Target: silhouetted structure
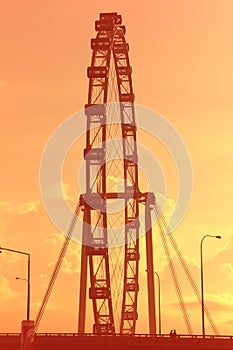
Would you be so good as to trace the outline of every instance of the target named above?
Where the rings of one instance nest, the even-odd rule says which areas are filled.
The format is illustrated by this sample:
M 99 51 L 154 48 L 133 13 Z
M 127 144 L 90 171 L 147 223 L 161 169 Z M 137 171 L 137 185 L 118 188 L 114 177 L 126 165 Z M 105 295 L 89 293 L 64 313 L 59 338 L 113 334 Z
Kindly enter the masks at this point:
M 100 349 L 104 350 L 120 348 L 122 350 L 157 350 L 155 349 L 170 350 L 176 349 L 183 350 L 205 350 L 209 349 L 214 350 L 230 350 L 233 346 L 233 337 L 219 337 L 207 336 L 204 340 L 201 335 L 197 336 L 189 336 L 185 335 L 177 337 L 175 341 L 171 341 L 169 335 L 164 335 L 161 337 L 151 336 L 143 334 L 138 335 L 112 336 L 99 336 L 91 334 L 81 335 L 68 333 L 48 334 L 44 333 L 35 335 L 35 343 L 34 350 L 93 350 Z M 0 348 L 6 350 L 18 350 L 20 343 L 20 334 L 0 334 Z
M 91 47 L 93 51 L 91 65 L 87 71 L 89 82 L 88 102 L 84 109 L 87 118 L 86 147 L 84 151 L 84 156 L 86 163 L 86 193 L 80 196 L 80 203 L 84 214 L 82 255 L 80 285 L 79 320 L 79 333 L 85 333 L 85 320 L 87 273 L 87 265 L 89 260 L 90 280 L 89 297 L 92 301 L 94 317 L 93 334 L 114 334 L 116 330 L 115 308 L 113 304 L 113 289 L 110 263 L 109 258 L 110 248 L 113 244 L 113 231 L 117 231 L 114 235 L 122 236 L 122 226 L 124 238 L 120 244 L 125 246 L 123 274 L 122 287 L 123 291 L 119 330 L 120 334 L 134 334 L 138 316 L 137 305 L 139 286 L 138 274 L 139 268 L 139 204 L 144 204 L 146 211 L 146 245 L 148 280 L 149 326 L 151 334 L 156 334 L 153 262 L 150 204 L 154 204 L 155 199 L 152 193 L 140 193 L 138 178 L 138 165 L 133 87 L 128 53 L 129 47 L 125 40 L 125 28 L 122 24 L 122 17 L 116 13 L 101 13 L 100 18 L 95 24 L 97 34 L 96 38 L 91 40 Z M 121 200 L 124 204 L 124 208 L 115 215 L 108 209 L 113 200 Z M 123 190 L 119 191 L 109 179 L 119 179 L 123 180 Z
M 84 157 L 86 165 L 86 192 L 81 195 L 52 275 L 35 323 L 35 330 L 37 330 L 56 280 L 78 217 L 83 212 L 82 252 L 81 259 L 78 334 L 70 338 L 74 343 L 88 339 L 87 343 L 106 340 L 105 335 L 122 335 L 123 339 L 130 339 L 136 343 L 141 337 L 134 337 L 138 314 L 137 309 L 139 286 L 139 267 L 140 253 L 139 249 L 140 205 L 144 206 L 145 212 L 145 224 L 146 240 L 147 281 L 148 303 L 149 332 L 152 337 L 142 337 L 142 342 L 148 342 L 153 347 L 156 342 L 170 341 L 170 338 L 181 341 L 175 330 L 165 337 L 155 339 L 156 330 L 154 280 L 152 226 L 152 218 L 154 214 L 175 287 L 183 318 L 189 334 L 193 334 L 190 319 L 184 302 L 181 288 L 175 269 L 169 246 L 171 244 L 197 298 L 201 301 L 199 288 L 193 278 L 177 244 L 172 234 L 167 235 L 167 224 L 163 214 L 155 203 L 155 197 L 153 193 L 141 193 L 138 178 L 138 163 L 136 126 L 132 77 L 132 71 L 128 55 L 129 47 L 125 40 L 125 28 L 122 24 L 122 17 L 116 13 L 101 13 L 99 20 L 95 22 L 97 37 L 91 40 L 92 58 L 90 67 L 86 70 L 89 79 L 88 102 L 85 106 L 86 124 L 86 146 L 84 150 Z M 88 267 L 90 275 L 89 298 L 92 302 L 94 319 L 93 330 L 93 337 L 81 337 L 85 332 L 85 323 Z M 215 334 L 219 334 L 216 326 L 207 308 L 205 308 L 206 315 Z M 112 343 L 118 346 L 123 340 L 107 340 L 106 344 Z M 117 254 L 123 246 L 123 264 Z M 120 311 L 118 316 L 116 304 L 120 304 Z M 55 338 L 44 336 L 46 340 L 51 339 L 56 342 Z M 57 337 L 61 342 L 69 339 Z M 195 345 L 199 341 L 199 337 L 195 337 Z M 111 257 L 117 252 L 116 259 Z M 94 338 L 100 335 L 104 338 Z M 118 205 L 123 202 L 123 207 Z

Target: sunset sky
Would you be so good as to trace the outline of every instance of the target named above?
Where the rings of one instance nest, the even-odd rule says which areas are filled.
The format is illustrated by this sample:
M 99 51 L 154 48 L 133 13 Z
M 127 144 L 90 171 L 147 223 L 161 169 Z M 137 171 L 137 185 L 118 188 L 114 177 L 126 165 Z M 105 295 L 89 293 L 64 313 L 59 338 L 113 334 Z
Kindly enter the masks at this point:
M 204 247 L 205 267 L 205 290 L 206 302 L 221 334 L 233 334 L 233 229 L 232 225 L 233 171 L 233 101 L 232 97 L 233 75 L 233 0 L 146 0 L 142 2 L 120 0 L 116 1 L 108 0 L 90 1 L 66 0 L 16 1 L 10 0 L 2 3 L 0 17 L 0 38 L 1 46 L 0 69 L 0 111 L 1 115 L 0 144 L 1 148 L 0 203 L 0 246 L 30 252 L 32 260 L 31 290 L 32 320 L 36 316 L 64 237 L 51 222 L 41 202 L 39 183 L 40 160 L 45 146 L 51 134 L 65 119 L 82 109 L 87 100 L 88 81 L 86 71 L 91 59 L 90 39 L 95 37 L 94 22 L 101 12 L 117 12 L 122 15 L 126 29 L 126 39 L 130 47 L 130 61 L 133 68 L 133 81 L 136 103 L 156 111 L 172 123 L 184 140 L 192 162 L 194 179 L 192 200 L 184 220 L 173 234 L 199 287 L 200 271 L 199 245 L 204 234 L 222 234 L 222 240 L 206 239 Z M 73 242 L 69 248 L 60 274 L 39 331 L 54 332 L 58 331 L 77 332 L 77 323 L 80 253 L 80 245 Z M 26 279 L 27 267 L 25 257 L 3 251 L 0 255 L 0 332 L 19 332 L 21 320 L 26 317 L 26 283 L 15 279 L 16 275 Z M 175 327 L 179 333 L 186 333 L 168 268 L 159 238 L 154 234 L 155 269 L 161 277 L 162 309 L 162 332 L 167 333 Z M 75 203 L 79 197 L 79 187 L 76 182 L 79 165 L 82 159 L 84 140 L 67 157 L 64 167 L 64 182 L 68 198 Z M 165 149 L 159 144 L 152 150 L 163 168 L 167 184 L 167 203 L 173 205 L 177 192 L 177 176 L 176 169 Z M 147 333 L 146 284 L 144 241 L 142 241 L 140 269 L 139 318 L 136 333 Z M 194 333 L 201 334 L 201 310 L 192 292 L 181 276 L 185 300 L 190 311 Z M 88 305 L 87 318 L 87 332 L 92 330 L 92 310 Z M 212 333 L 211 329 L 206 322 L 206 333 Z M 143 134 L 138 138 L 143 144 Z M 150 147 L 145 137 L 144 145 Z

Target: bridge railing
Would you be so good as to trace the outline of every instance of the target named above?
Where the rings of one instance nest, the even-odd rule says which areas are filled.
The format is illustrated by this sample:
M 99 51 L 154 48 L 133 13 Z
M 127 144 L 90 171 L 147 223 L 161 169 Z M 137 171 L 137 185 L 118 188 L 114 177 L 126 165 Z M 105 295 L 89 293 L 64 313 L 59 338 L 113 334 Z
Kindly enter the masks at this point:
M 86 333 L 82 334 L 74 333 L 53 332 L 51 333 L 36 333 L 35 336 L 38 337 L 99 337 L 98 335 L 91 333 Z M 148 334 L 133 334 L 135 335 L 127 334 L 116 334 L 114 335 L 111 334 L 107 335 L 102 335 L 101 337 L 107 336 L 112 337 L 124 337 L 145 338 L 170 338 L 169 334 L 154 335 Z M 204 337 L 203 336 L 199 334 L 196 335 L 178 334 L 177 333 L 176 338 L 185 339 L 201 339 Z M 233 335 L 207 335 L 206 334 L 205 339 L 233 339 Z M 18 333 L 9 333 L 5 332 L 7 333 L 0 333 L 0 337 L 18 337 L 22 334 Z

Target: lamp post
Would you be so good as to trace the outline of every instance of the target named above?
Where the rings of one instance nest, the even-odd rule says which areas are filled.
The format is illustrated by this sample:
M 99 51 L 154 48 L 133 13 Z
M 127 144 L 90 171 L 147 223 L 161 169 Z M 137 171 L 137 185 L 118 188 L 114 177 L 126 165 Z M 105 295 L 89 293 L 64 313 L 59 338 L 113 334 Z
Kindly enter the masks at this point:
M 0 247 L 0 253 L 2 250 L 11 252 L 20 254 L 25 255 L 28 257 L 28 265 L 27 272 L 28 270 L 28 275 L 27 279 L 22 279 L 27 281 L 27 321 L 31 320 L 30 319 L 30 254 L 25 252 L 20 251 L 7 248 L 3 247 Z M 20 279 L 22 278 L 17 277 L 16 279 Z
M 159 325 L 159 335 L 161 335 L 161 287 L 159 274 L 155 271 L 154 272 L 157 277 L 158 283 L 158 309 Z M 147 272 L 148 272 L 148 270 L 144 270 Z
M 213 238 L 221 239 L 221 236 L 217 235 L 218 236 L 212 235 L 206 235 L 202 237 L 200 244 L 200 256 L 201 274 L 201 301 L 202 319 L 202 335 L 204 339 L 205 337 L 205 326 L 204 309 L 204 276 L 203 259 L 203 245 L 204 239 L 208 237 Z
M 159 335 L 161 335 L 161 295 L 160 280 L 159 274 L 155 271 L 154 272 L 157 277 L 158 281 L 158 307 L 159 311 L 158 309 L 159 313 Z

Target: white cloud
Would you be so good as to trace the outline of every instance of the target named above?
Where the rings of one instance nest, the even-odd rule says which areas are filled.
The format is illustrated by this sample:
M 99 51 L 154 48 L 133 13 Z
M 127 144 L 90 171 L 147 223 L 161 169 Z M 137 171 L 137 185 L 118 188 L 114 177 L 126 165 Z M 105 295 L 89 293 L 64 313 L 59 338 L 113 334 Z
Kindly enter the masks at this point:
M 233 306 L 233 296 L 229 293 L 214 294 L 206 293 L 205 296 L 205 301 L 207 305 L 210 310 L 214 310 L 215 312 L 219 311 L 230 312 Z M 185 300 L 185 304 L 187 308 L 191 310 L 195 308 L 200 309 L 201 302 L 196 298 L 192 297 L 188 297 L 186 296 Z M 170 301 L 169 304 L 170 307 L 175 309 L 179 309 L 180 307 L 178 301 Z
M 45 244 L 46 246 L 46 244 L 55 246 L 57 244 L 57 240 L 54 238 L 47 238 L 43 240 L 43 244 Z
M 36 201 L 28 201 L 26 202 L 21 204 L 19 208 L 19 214 L 26 214 L 31 212 L 35 212 L 39 210 L 39 206 L 41 202 L 42 201 L 38 200 Z
M 72 241 L 70 245 L 69 243 L 68 251 L 68 255 L 71 256 L 80 257 L 81 251 L 81 245 L 79 244 L 75 244 L 75 242 L 72 246 Z
M 79 197 L 77 193 L 72 189 L 70 185 L 65 183 L 62 180 L 62 188 L 64 193 L 65 199 L 73 202 L 77 203 Z
M 0 211 L 3 212 L 11 212 L 13 211 L 13 207 L 11 203 L 8 201 L 3 201 L 1 202 L 0 203 Z
M 24 202 L 19 205 L 16 205 L 12 203 L 9 201 L 1 201 L 0 204 L 0 212 L 3 213 L 9 213 L 26 214 L 32 212 L 38 211 L 39 210 L 39 206 L 41 203 L 40 199 L 36 201 L 30 201 Z
M 224 271 L 225 272 L 230 275 L 230 278 L 233 278 L 233 267 L 231 263 L 224 263 L 222 266 L 222 267 Z
M 233 305 L 233 295 L 227 292 L 219 294 L 206 294 L 206 300 L 211 309 L 215 310 L 215 312 L 219 311 L 220 312 L 224 311 L 224 313 L 228 312 L 232 313 L 231 312 Z
M 50 187 L 45 188 L 47 189 L 43 189 L 43 197 L 46 198 L 60 199 L 67 200 L 77 203 L 79 196 L 78 192 L 74 192 L 76 191 L 68 184 L 63 181 L 60 182 L 62 183 L 59 182 L 51 184 Z
M 67 274 L 69 274 L 78 273 L 80 268 L 78 265 L 78 259 L 80 258 L 81 252 L 81 245 L 74 244 L 73 242 L 70 242 L 68 247 L 67 248 L 66 255 L 63 260 L 61 268 L 61 272 Z M 60 233 L 53 233 L 53 238 L 48 238 L 43 241 L 43 243 L 47 243 L 54 246 L 57 245 L 59 246 L 57 253 L 59 253 L 60 249 L 64 243 L 65 239 L 64 235 Z M 50 261 L 47 266 L 54 268 L 55 264 L 56 264 L 57 260 L 55 261 Z
M 73 268 L 73 265 L 71 261 L 67 261 L 69 260 L 66 258 L 63 259 L 62 268 L 62 272 L 64 272 L 66 274 L 73 274 L 75 272 Z
M 20 258 L 19 254 L 13 254 L 10 252 L 9 252 L 2 250 L 1 257 L 1 259 L 4 265 L 4 267 L 12 267 L 12 265 L 16 263 Z
M 75 274 L 73 273 L 78 273 L 80 269 L 80 267 L 74 267 L 72 262 L 67 259 L 69 258 L 63 258 L 62 264 L 61 267 L 61 273 L 62 273 L 70 275 Z M 52 261 L 50 262 L 49 262 L 48 266 L 54 268 L 56 261 Z

